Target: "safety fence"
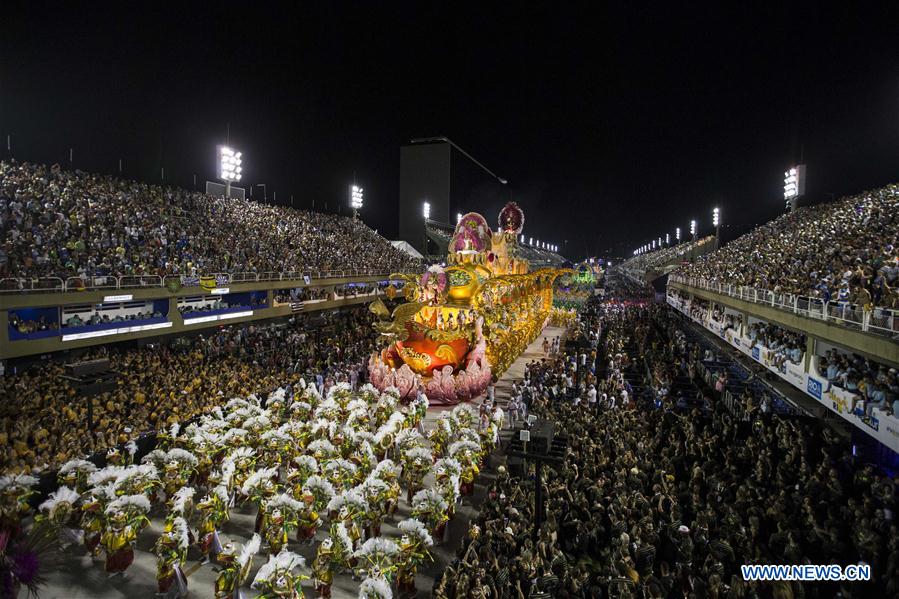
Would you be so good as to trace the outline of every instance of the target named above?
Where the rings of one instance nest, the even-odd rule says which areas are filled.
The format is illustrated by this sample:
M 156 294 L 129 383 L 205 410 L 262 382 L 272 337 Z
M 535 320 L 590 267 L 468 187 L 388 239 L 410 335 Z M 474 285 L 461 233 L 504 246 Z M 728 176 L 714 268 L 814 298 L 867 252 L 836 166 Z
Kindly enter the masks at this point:
M 190 275 L 130 275 L 125 276 L 69 277 L 65 279 L 58 277 L 26 278 L 8 278 L 0 279 L 0 294 L 47 293 L 56 293 L 76 291 L 99 291 L 128 290 L 142 288 L 158 288 L 175 286 L 199 286 L 199 277 Z M 389 273 L 373 269 L 359 269 L 357 270 L 312 270 L 285 272 L 264 272 L 212 273 L 219 285 L 228 284 L 285 281 L 295 282 L 297 286 L 308 284 L 312 281 L 324 279 L 377 276 L 389 277 Z M 185 285 L 187 279 L 192 280 L 195 284 Z
M 719 283 L 699 278 L 692 278 L 671 274 L 669 281 L 696 288 L 710 291 L 752 303 L 769 306 L 792 313 L 825 321 L 835 322 L 847 327 L 870 333 L 892 337 L 899 334 L 899 310 L 880 307 L 866 307 L 841 300 L 826 302 L 822 299 L 750 287 Z

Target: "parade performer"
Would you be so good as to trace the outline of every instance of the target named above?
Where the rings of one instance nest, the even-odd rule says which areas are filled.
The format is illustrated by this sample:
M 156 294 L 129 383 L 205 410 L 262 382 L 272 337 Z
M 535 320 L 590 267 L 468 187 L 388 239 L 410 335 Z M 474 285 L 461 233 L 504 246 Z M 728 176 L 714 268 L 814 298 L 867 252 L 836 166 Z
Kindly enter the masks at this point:
M 364 580 L 360 586 L 358 599 L 393 599 L 393 594 L 391 590 L 390 583 L 381 575 L 376 577 L 369 577 Z
M 106 523 L 100 541 L 106 553 L 106 572 L 111 575 L 124 573 L 134 560 L 134 546 L 139 532 L 150 523 L 146 515 L 150 510 L 150 502 L 145 495 L 125 495 L 111 502 L 105 509 Z
M 455 510 L 455 505 L 460 495 L 460 486 L 461 466 L 458 461 L 453 458 L 441 458 L 435 463 L 434 470 L 435 474 L 436 488 L 447 503 L 447 516 L 450 520 L 454 516 Z
M 429 549 L 435 543 L 423 523 L 415 519 L 408 519 L 399 523 L 398 528 L 403 533 L 399 543 L 399 556 L 397 562 L 397 589 L 399 597 L 408 596 L 412 597 L 416 596 L 415 578 L 418 566 L 427 559 L 432 559 Z
M 458 461 L 461 467 L 460 482 L 461 480 L 460 491 L 463 496 L 468 496 L 473 493 L 474 481 L 480 471 L 479 464 L 481 460 L 480 456 L 481 448 L 479 444 L 468 440 L 461 440 L 451 444 L 448 452 L 451 457 Z
M 373 538 L 368 540 L 353 554 L 357 561 L 357 571 L 373 577 L 382 576 L 390 580 L 396 568 L 396 561 L 399 556 L 399 547 L 395 542 L 384 538 Z
M 302 493 L 302 489 L 309 477 L 319 472 L 319 466 L 317 461 L 314 457 L 307 455 L 299 455 L 294 458 L 288 471 L 287 479 L 289 487 L 293 490 L 294 496 L 299 497 Z
M 101 536 L 105 524 L 104 513 L 107 505 L 115 499 L 115 489 L 113 485 L 107 485 L 90 489 L 82 498 L 80 528 L 84 532 L 83 541 L 85 547 L 90 555 L 94 556 L 98 555 Z
M 401 488 L 398 480 L 400 469 L 391 459 L 386 459 L 379 462 L 370 475 L 370 478 L 376 478 L 385 482 L 388 486 L 384 499 L 384 506 L 383 513 L 388 517 L 392 517 L 397 509 Z
M 182 488 L 186 486 L 191 478 L 196 472 L 199 462 L 198 458 L 190 452 L 180 448 L 173 448 L 167 452 L 164 467 L 164 480 L 163 489 L 166 495 L 167 502 L 170 502 L 172 497 Z
M 366 529 L 366 538 L 370 538 L 380 536 L 381 526 L 383 520 L 387 513 L 387 499 L 390 492 L 391 492 L 390 485 L 380 478 L 369 476 L 358 488 L 361 492 L 368 506 L 368 510 L 364 519 L 369 523 Z
M 303 595 L 301 582 L 310 578 L 305 575 L 294 571 L 300 568 L 305 568 L 306 564 L 304 558 L 297 554 L 284 549 L 277 554 L 269 557 L 269 561 L 261 567 L 257 573 L 251 586 L 261 592 L 256 599 L 301 599 Z
M 20 474 L 18 475 L 0 477 L 0 535 L 4 535 L 8 539 L 15 538 L 21 530 L 21 520 L 30 512 L 29 499 L 35 492 L 31 489 L 39 482 L 36 477 Z
M 412 501 L 412 508 L 411 513 L 414 518 L 418 519 L 427 525 L 432 537 L 438 541 L 442 539 L 446 523 L 448 519 L 447 512 L 448 505 L 441 495 L 437 490 L 431 488 L 427 488 L 417 492 Z
M 214 585 L 214 599 L 244 599 L 244 595 L 240 588 L 247 579 L 252 565 L 252 558 L 259 551 L 261 540 L 259 534 L 254 534 L 252 538 L 244 545 L 238 554 L 232 543 L 228 543 L 222 550 L 218 557 L 219 566 L 215 568 L 217 575 Z
M 188 525 L 185 519 L 179 516 L 174 518 L 166 527 L 154 547 L 154 552 L 157 557 L 157 590 L 159 595 L 166 597 L 184 597 L 187 593 L 187 579 L 183 571 L 189 545 L 188 532 Z
M 298 528 L 298 515 L 303 509 L 303 504 L 298 501 L 288 494 L 283 493 L 263 502 L 262 509 L 264 513 L 262 533 L 269 545 L 270 555 L 278 554 L 287 544 L 290 532 Z
M 201 561 L 207 562 L 210 554 L 214 557 L 221 552 L 222 548 L 218 534 L 218 530 L 224 522 L 229 520 L 229 510 L 228 505 L 229 499 L 226 488 L 222 485 L 215 487 L 197 504 L 196 509 L 198 513 L 198 527 L 199 546 L 202 556 Z
M 327 599 L 331 597 L 331 586 L 334 574 L 349 567 L 349 560 L 353 551 L 352 542 L 343 524 L 338 522 L 331 525 L 330 536 L 320 544 L 312 568 L 315 587 L 320 597 Z
M 403 466 L 403 474 L 407 489 L 407 501 L 411 503 L 413 495 L 421 488 L 423 480 L 430 470 L 433 463 L 433 457 L 430 451 L 421 446 L 416 446 L 404 451 L 401 455 L 401 459 Z
M 336 493 L 332 484 L 321 476 L 317 475 L 312 475 L 307 480 L 303 488 L 303 494 L 307 493 L 312 495 L 314 499 L 313 504 L 314 509 L 320 513 L 325 513 L 328 505 Z
M 62 486 L 50 495 L 48 499 L 39 505 L 38 509 L 40 513 L 34 518 L 36 522 L 46 522 L 55 530 L 62 546 L 80 543 L 83 532 L 77 530 L 72 524 L 77 511 L 76 505 L 80 496 L 75 490 Z
M 257 507 L 257 515 L 255 525 L 254 532 L 260 532 L 263 526 L 264 512 L 261 505 L 276 492 L 276 485 L 273 479 L 277 472 L 276 466 L 269 468 L 263 468 L 252 473 L 244 482 L 240 489 L 240 495 Z
M 298 528 L 296 537 L 298 542 L 311 544 L 315 536 L 316 532 L 321 525 L 322 521 L 314 507 L 314 498 L 312 494 L 307 492 L 302 494 L 300 497 L 301 508 L 297 515 Z
M 80 459 L 75 459 L 67 462 L 59 469 L 57 477 L 58 484 L 62 486 L 67 486 L 75 490 L 80 494 L 84 494 L 88 488 L 88 479 L 89 475 L 97 471 L 97 467 L 92 463 L 86 460 Z

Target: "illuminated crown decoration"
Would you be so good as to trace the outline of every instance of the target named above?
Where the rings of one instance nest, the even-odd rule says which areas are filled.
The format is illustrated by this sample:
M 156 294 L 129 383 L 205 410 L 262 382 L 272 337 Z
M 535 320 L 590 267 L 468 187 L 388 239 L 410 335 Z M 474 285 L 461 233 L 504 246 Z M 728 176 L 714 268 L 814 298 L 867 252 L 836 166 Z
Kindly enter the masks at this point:
M 522 232 L 524 223 L 524 215 L 523 211 L 516 202 L 510 201 L 504 206 L 499 215 L 499 227 L 501 231 L 518 235 Z

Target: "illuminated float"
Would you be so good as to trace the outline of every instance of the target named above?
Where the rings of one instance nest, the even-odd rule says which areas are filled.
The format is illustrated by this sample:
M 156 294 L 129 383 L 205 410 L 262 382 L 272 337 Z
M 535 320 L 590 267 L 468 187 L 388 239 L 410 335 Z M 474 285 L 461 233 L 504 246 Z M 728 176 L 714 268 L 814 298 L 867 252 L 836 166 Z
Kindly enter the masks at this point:
M 395 386 L 403 400 L 413 399 L 420 383 L 432 404 L 453 404 L 476 397 L 514 361 L 544 328 L 552 307 L 553 281 L 568 270 L 545 268 L 530 272 L 528 261 L 521 256 L 518 239 L 524 224 L 524 214 L 515 202 L 509 202 L 500 213 L 498 231 L 493 233 L 483 216 L 474 212 L 466 214 L 459 220 L 450 243 L 445 266 L 433 265 L 420 275 L 394 274 L 390 278 L 406 282 L 401 290 L 388 288 L 388 297 L 402 296 L 407 300 L 391 313 L 379 299 L 369 307 L 379 317 L 374 326 L 389 341 L 385 349 L 369 358 L 370 381 L 380 390 Z

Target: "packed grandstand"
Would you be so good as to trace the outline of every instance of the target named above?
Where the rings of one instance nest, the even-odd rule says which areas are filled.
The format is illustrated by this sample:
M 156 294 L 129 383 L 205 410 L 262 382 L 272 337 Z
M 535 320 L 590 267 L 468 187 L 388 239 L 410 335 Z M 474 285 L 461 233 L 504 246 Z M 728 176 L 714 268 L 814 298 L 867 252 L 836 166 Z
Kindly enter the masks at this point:
M 685 282 L 700 281 L 886 308 L 896 306 L 899 269 L 899 187 L 893 186 L 785 215 L 712 252 L 712 237 L 647 252 L 617 265 L 605 281 L 605 298 L 580 289 L 565 318 L 553 321 L 482 395 L 452 408 L 430 406 L 424 386 L 375 388 L 369 367 L 382 355 L 382 338 L 405 334 L 383 315 L 401 313 L 407 287 L 387 281 L 343 283 L 343 299 L 372 295 L 384 305 L 339 305 L 317 312 L 314 303 L 338 302 L 336 286 L 265 290 L 268 294 L 173 302 L 178 319 L 281 304 L 281 316 L 163 337 L 82 346 L 77 360 L 107 359 L 117 377 L 114 387 L 85 399 L 66 368 L 68 352 L 7 362 L 0 384 L 0 503 L 3 533 L 13 540 L 4 554 L 2 587 L 7 595 L 23 586 L 62 595 L 69 584 L 85 596 L 165 594 L 228 597 L 252 588 L 265 597 L 338 596 L 531 597 L 758 597 L 899 595 L 899 533 L 896 522 L 895 459 L 860 458 L 861 438 L 807 408 L 791 375 L 822 382 L 834 402 L 850 397 L 852 418 L 882 434 L 899 412 L 899 384 L 894 364 L 836 346 L 811 344 L 811 333 L 760 319 L 672 287 L 659 299 L 645 283 L 665 271 Z M 354 219 L 184 191 L 25 163 L 3 162 L 0 166 L 0 215 L 4 239 L 0 276 L 21 279 L 325 270 L 420 271 L 426 268 Z M 806 583 L 746 581 L 741 564 L 870 564 L 871 582 Z M 43 321 L 7 309 L 7 324 L 29 345 L 32 332 L 174 317 L 151 302 L 131 314 L 110 316 L 95 305 Z M 551 423 L 568 444 L 558 462 L 537 472 L 505 452 L 535 420 Z M 560 256 L 532 248 L 512 248 L 509 263 L 522 256 L 551 268 Z M 453 278 L 434 264 L 432 292 Z M 7 564 L 29 562 L 42 575 L 29 578 Z M 32 552 L 31 538 L 44 538 L 48 553 Z M 432 336 L 445 341 L 455 329 L 443 324 Z
M 242 273 L 332 271 L 371 271 L 386 273 L 417 267 L 417 261 L 397 249 L 361 221 L 346 217 L 233 198 L 223 198 L 173 187 L 164 187 L 26 162 L 4 161 L 0 163 L 0 228 L 4 237 L 0 252 L 0 279 L 70 278 L 209 273 Z

